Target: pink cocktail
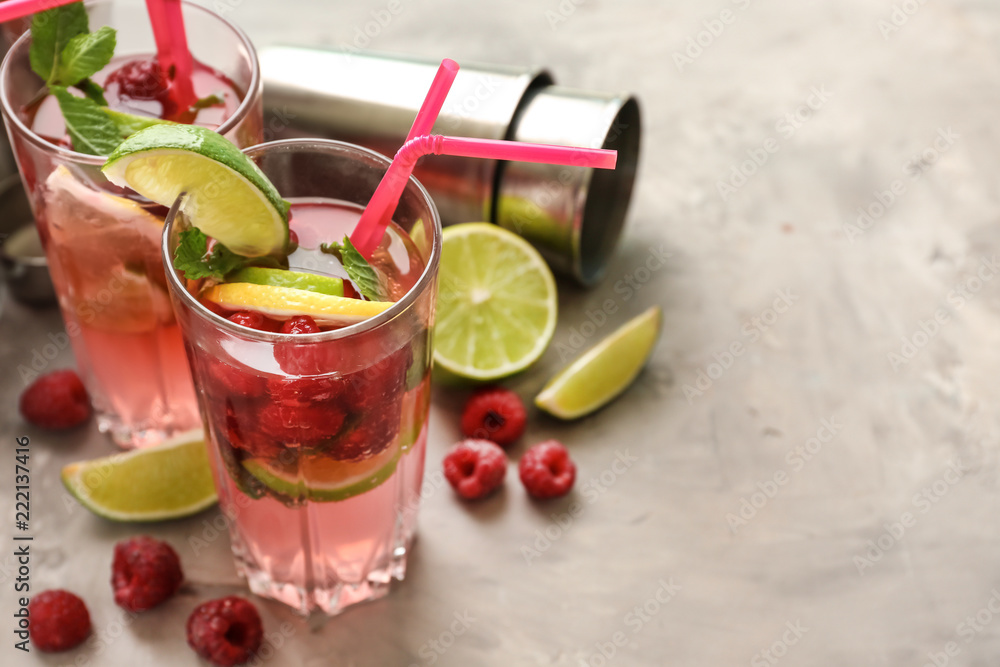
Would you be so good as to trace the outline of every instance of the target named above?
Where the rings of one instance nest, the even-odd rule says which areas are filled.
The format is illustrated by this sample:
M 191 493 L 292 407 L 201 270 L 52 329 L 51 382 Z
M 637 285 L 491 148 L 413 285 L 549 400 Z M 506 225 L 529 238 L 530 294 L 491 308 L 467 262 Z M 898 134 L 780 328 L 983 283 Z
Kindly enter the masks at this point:
M 99 171 L 106 158 L 74 151 L 66 134 L 62 116 L 53 96 L 38 96 L 43 84 L 29 66 L 30 35 L 25 34 L 10 50 L 0 71 L 0 102 L 21 175 L 30 198 L 80 373 L 93 401 L 100 428 L 125 448 L 151 445 L 199 425 L 199 415 L 179 329 L 171 307 L 161 257 L 160 246 L 165 209 L 109 183 Z M 88 6 L 91 30 L 107 25 L 117 30 L 116 58 L 92 79 L 104 87 L 109 107 L 126 112 L 213 127 L 239 146 L 250 146 L 262 139 L 261 81 L 255 51 L 244 33 L 224 19 L 199 5 L 182 5 L 194 62 L 192 81 L 198 96 L 219 95 L 223 103 L 194 111 L 177 109 L 169 96 L 156 94 L 155 76 L 143 76 L 140 67 L 120 81 L 113 73 L 130 63 L 151 61 L 156 49 L 145 7 L 141 3 L 99 2 Z
M 393 305 L 379 315 L 339 328 L 324 326 L 316 333 L 277 333 L 288 314 L 271 310 L 255 329 L 230 321 L 234 311 L 199 299 L 201 284 L 168 270 L 168 280 L 189 357 L 208 434 L 220 504 L 228 519 L 237 567 L 255 593 L 277 599 L 303 612 L 338 613 L 351 604 L 384 596 L 393 577 L 402 580 L 414 529 L 425 455 L 430 375 L 430 347 L 440 249 L 440 220 L 426 191 L 411 178 L 385 236 L 369 260 L 385 281 Z M 344 296 L 358 296 L 337 257 L 318 251 L 321 243 L 335 243 L 350 235 L 390 161 L 363 148 L 337 142 L 302 140 L 266 144 L 245 150 L 292 205 L 290 227 L 299 246 L 288 258 L 291 270 L 344 279 Z M 187 219 L 171 212 L 164 235 L 164 257 L 171 258 Z

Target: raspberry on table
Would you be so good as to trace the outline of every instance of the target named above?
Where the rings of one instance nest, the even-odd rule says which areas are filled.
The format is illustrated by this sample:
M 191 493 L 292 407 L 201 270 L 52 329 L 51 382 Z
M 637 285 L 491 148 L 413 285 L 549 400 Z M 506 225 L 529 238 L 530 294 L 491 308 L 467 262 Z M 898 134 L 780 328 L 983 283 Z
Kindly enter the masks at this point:
M 29 624 L 29 634 L 32 644 L 42 652 L 55 652 L 68 650 L 82 643 L 91 632 L 91 622 L 88 610 L 83 600 L 74 594 L 64 590 L 57 589 L 45 591 L 33 596 L 28 604 Z
M 507 468 L 507 460 L 504 451 L 495 443 L 487 440 L 469 439 L 456 444 L 445 457 L 443 465 L 445 477 L 461 497 L 470 500 L 485 498 L 502 484 Z
M 263 636 L 262 622 L 256 609 L 248 600 L 235 596 L 223 598 L 206 602 L 198 606 L 189 617 L 186 626 L 188 644 L 202 657 L 220 667 L 229 667 L 246 662 L 259 650 Z
M 569 492 L 575 482 L 576 468 L 569 456 L 568 450 L 556 440 L 548 440 L 535 445 L 528 450 L 521 458 L 518 466 L 520 479 L 530 495 L 538 499 L 545 499 L 563 496 Z
M 88 394 L 78 375 L 72 370 L 59 370 L 39 377 L 23 392 L 20 398 L 19 409 L 25 420 L 40 427 L 52 429 L 62 429 L 74 427 L 86 421 L 92 412 Z
M 514 392 L 502 387 L 488 387 L 474 392 L 466 403 L 461 420 L 462 434 L 469 438 L 486 439 L 501 445 L 509 444 L 520 438 L 524 431 L 527 417 L 525 408 L 519 396 Z
M 183 575 L 177 554 L 169 544 L 146 536 L 138 536 L 115 544 L 112 568 L 112 584 L 115 602 L 126 610 L 137 612 L 148 610 L 164 602 L 175 594 L 183 581 Z

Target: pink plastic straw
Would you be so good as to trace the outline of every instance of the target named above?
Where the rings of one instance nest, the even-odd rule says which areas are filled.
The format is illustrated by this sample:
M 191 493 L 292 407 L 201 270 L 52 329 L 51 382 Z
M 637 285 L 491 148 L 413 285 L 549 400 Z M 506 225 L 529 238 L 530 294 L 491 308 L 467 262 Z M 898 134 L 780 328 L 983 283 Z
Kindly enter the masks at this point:
M 426 135 L 430 133 L 459 70 L 459 66 L 455 61 L 446 58 L 442 61 L 429 90 L 415 118 L 404 144 L 419 136 Z
M 180 0 L 145 0 L 157 46 L 158 60 L 161 68 L 172 80 L 172 90 L 174 98 L 180 109 L 187 109 L 197 100 L 192 83 L 193 60 L 188 47 Z
M 6 22 L 44 11 L 79 0 L 7 0 L 0 3 L 0 22 Z
M 352 244 L 366 257 L 370 257 L 378 245 L 389 223 L 408 180 L 418 159 L 429 154 L 566 165 L 589 168 L 614 169 L 618 151 L 611 150 L 524 143 L 520 142 L 428 135 L 424 135 L 409 141 L 398 151 L 363 213 L 351 237 Z

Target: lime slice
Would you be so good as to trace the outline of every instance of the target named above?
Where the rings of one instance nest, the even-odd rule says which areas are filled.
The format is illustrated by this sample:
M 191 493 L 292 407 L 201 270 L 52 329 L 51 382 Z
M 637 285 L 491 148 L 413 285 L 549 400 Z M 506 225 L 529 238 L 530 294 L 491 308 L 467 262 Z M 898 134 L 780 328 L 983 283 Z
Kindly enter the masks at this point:
M 158 446 L 66 465 L 62 470 L 62 481 L 71 494 L 85 507 L 96 514 L 112 520 L 125 522 L 154 521 L 183 517 L 199 512 L 213 505 L 217 499 L 203 434 L 200 429 L 175 438 Z
M 262 483 L 275 492 L 294 499 L 306 497 L 311 500 L 322 502 L 340 501 L 366 492 L 380 485 L 395 472 L 401 450 L 395 445 L 371 458 L 357 462 L 338 461 L 322 454 L 301 455 L 297 464 L 286 465 L 261 459 L 247 459 L 242 462 L 243 467 Z
M 297 315 L 309 315 L 319 324 L 343 326 L 359 322 L 379 314 L 392 307 L 393 302 L 375 302 L 317 293 L 295 288 L 247 283 L 226 283 L 213 286 L 201 293 L 201 297 L 231 310 L 255 310 L 273 319 L 284 320 Z
M 199 125 L 153 125 L 130 136 L 109 157 L 102 170 L 111 182 L 122 187 L 130 187 L 141 195 L 161 205 L 171 206 L 181 193 L 188 193 L 181 206 L 193 225 L 223 244 L 235 253 L 250 257 L 262 256 L 283 251 L 288 239 L 288 203 L 282 200 L 277 191 L 255 164 L 234 145 L 217 133 Z
M 610 402 L 629 386 L 642 369 L 652 352 L 660 333 L 662 312 L 660 308 L 654 306 L 626 323 L 552 378 L 534 400 L 538 407 L 552 415 L 564 419 L 574 419 L 588 414 Z
M 554 332 L 557 316 L 556 286 L 551 271 L 537 251 L 521 237 L 490 223 L 466 223 L 445 228 L 443 236 L 434 353 L 434 362 L 452 376 L 479 381 L 490 381 L 511 375 L 527 368 L 543 354 Z
M 240 270 L 226 278 L 231 282 L 240 282 L 291 288 L 335 296 L 343 296 L 343 279 L 315 274 L 280 269 L 256 267 L 249 267 Z

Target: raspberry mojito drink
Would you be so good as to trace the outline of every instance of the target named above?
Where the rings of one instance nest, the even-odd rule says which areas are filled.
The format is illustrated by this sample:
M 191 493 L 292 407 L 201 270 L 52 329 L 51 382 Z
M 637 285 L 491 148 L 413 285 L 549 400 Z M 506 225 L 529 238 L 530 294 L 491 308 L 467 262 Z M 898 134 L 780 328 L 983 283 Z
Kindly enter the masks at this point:
M 99 172 L 105 158 L 125 137 L 144 126 L 166 120 L 212 127 L 243 147 L 259 142 L 262 134 L 261 87 L 255 51 L 241 30 L 196 4 L 182 7 L 194 61 L 191 79 L 195 100 L 191 104 L 178 94 L 177 82 L 159 64 L 148 17 L 143 3 L 98 2 L 84 10 L 81 4 L 67 5 L 36 16 L 31 29 L 11 48 L 0 71 L 0 100 L 22 179 L 31 202 L 80 372 L 94 403 L 99 427 L 124 448 L 151 445 L 199 425 L 198 410 L 181 334 L 172 310 L 159 247 L 166 208 L 110 183 Z
M 163 259 L 174 264 L 167 278 L 186 346 L 210 445 L 220 505 L 229 518 L 236 565 L 255 593 L 282 601 L 301 612 L 335 614 L 352 604 L 385 595 L 392 578 L 403 578 L 422 482 L 429 404 L 430 348 L 441 226 L 429 196 L 415 180 L 409 181 L 391 224 L 374 251 L 365 258 L 347 241 L 389 161 L 362 148 L 336 142 L 307 140 L 269 143 L 245 150 L 246 156 L 203 133 L 187 137 L 155 128 L 130 139 L 109 161 L 106 174 L 164 202 L 183 192 L 166 222 Z M 175 150 L 191 150 L 186 158 L 170 158 Z M 185 174 L 173 187 L 166 185 L 177 174 Z

